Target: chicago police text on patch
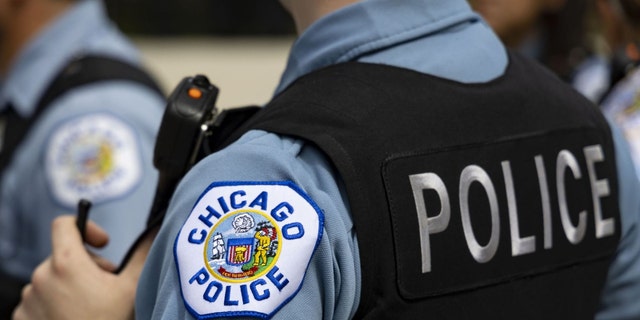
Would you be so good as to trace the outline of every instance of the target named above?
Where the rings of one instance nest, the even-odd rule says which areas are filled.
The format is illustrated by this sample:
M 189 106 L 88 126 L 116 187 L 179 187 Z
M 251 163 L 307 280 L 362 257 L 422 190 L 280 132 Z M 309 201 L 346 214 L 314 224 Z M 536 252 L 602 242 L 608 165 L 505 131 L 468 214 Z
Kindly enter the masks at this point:
M 267 318 L 289 301 L 298 291 L 312 255 L 322 235 L 323 216 L 316 204 L 294 184 L 289 182 L 226 182 L 212 184 L 201 197 L 188 217 L 176 239 L 174 252 L 185 306 L 197 319 L 238 316 Z

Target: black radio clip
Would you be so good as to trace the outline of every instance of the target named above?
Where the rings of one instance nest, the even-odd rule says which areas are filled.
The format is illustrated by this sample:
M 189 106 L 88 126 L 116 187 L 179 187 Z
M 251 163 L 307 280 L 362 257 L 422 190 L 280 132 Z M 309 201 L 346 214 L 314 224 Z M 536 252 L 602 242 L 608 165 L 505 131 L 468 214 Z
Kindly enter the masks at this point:
M 207 77 L 203 75 L 197 75 L 193 77 L 187 77 L 183 79 L 169 96 L 155 144 L 153 163 L 159 173 L 158 182 L 154 199 L 147 223 L 148 226 L 154 225 L 162 220 L 165 210 L 178 182 L 202 155 L 202 143 L 216 117 L 218 111 L 215 105 L 219 93 L 219 89 L 210 83 Z
M 235 108 L 219 111 L 216 107 L 216 101 L 220 90 L 211 83 L 205 75 L 184 78 L 173 91 L 169 97 L 156 140 L 153 163 L 159 173 L 156 191 L 147 221 L 147 229 L 140 235 L 123 260 L 116 273 L 122 270 L 141 241 L 151 232 L 159 227 L 162 223 L 169 203 L 177 185 L 190 168 L 203 158 L 221 148 L 230 136 L 235 131 L 261 108 L 254 106 Z

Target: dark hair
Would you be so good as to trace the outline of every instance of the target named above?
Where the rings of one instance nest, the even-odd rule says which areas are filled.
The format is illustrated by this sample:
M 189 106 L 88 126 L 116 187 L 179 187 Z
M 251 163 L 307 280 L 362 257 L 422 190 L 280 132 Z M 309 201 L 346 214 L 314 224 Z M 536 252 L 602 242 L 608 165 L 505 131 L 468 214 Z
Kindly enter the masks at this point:
M 618 0 L 623 10 L 625 15 L 626 15 L 627 21 L 635 27 L 640 27 L 640 0 Z

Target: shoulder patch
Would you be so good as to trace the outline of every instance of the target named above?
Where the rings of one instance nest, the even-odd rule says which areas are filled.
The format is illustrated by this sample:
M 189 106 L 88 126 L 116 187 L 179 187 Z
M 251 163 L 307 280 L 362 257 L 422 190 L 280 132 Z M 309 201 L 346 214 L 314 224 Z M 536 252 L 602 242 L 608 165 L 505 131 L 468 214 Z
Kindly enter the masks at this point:
M 135 187 L 141 178 L 142 171 L 137 138 L 131 127 L 123 121 L 112 115 L 102 113 L 82 116 L 71 119 L 63 123 L 55 130 L 50 139 L 47 150 L 45 167 L 50 189 L 55 199 L 62 204 L 72 208 L 80 198 L 86 198 L 96 203 L 107 201 L 122 196 Z
M 303 279 L 313 253 L 322 236 L 323 224 L 323 214 L 316 204 L 292 182 L 226 182 L 212 184 L 199 199 L 180 231 L 175 242 L 174 253 L 182 294 L 186 308 L 198 319 L 225 317 L 249 317 L 268 318 L 294 297 L 301 287 Z

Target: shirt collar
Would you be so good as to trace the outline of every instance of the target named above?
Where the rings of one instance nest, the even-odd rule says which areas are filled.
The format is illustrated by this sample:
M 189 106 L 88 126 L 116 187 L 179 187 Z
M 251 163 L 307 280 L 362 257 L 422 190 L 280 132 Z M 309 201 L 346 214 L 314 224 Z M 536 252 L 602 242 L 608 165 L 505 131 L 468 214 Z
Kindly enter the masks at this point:
M 365 0 L 341 9 L 321 19 L 310 26 L 294 43 L 288 60 L 286 69 L 276 90 L 276 94 L 283 90 L 299 77 L 313 71 L 333 64 L 355 60 L 364 55 L 407 41 L 434 33 L 465 21 L 479 19 L 465 0 L 402 0 L 402 5 L 396 0 Z
M 26 118 L 33 113 L 37 103 L 51 81 L 65 64 L 76 55 L 81 54 L 81 46 L 89 35 L 99 31 L 109 24 L 102 2 L 94 0 L 83 0 L 76 4 L 41 31 L 19 54 L 3 81 L 4 85 L 0 87 L 0 108 L 10 101 L 16 111 Z

